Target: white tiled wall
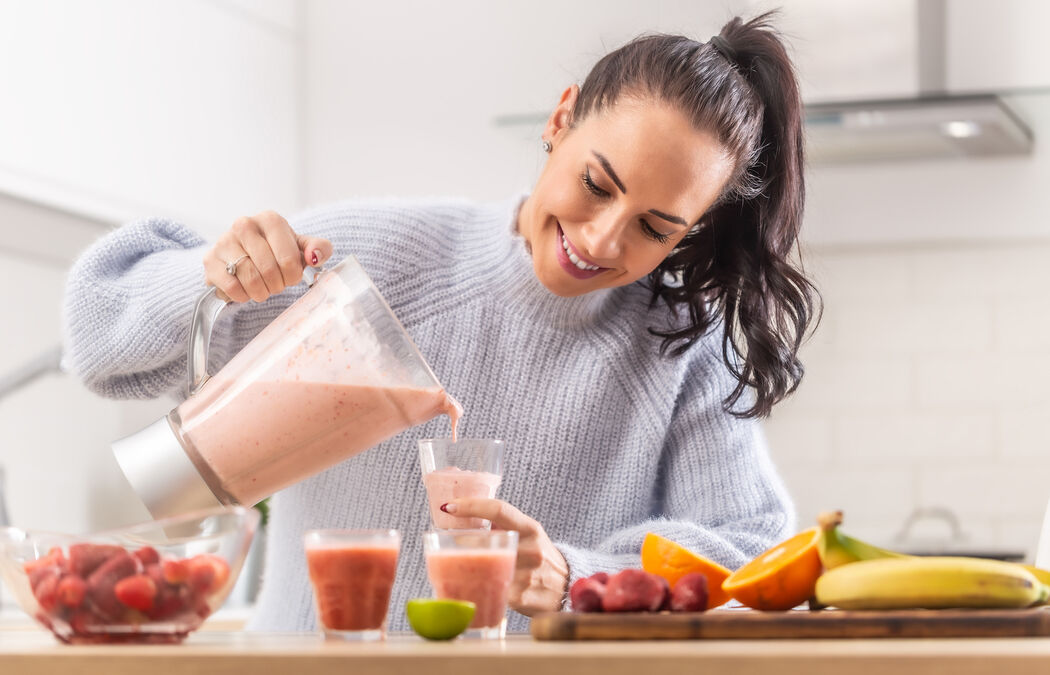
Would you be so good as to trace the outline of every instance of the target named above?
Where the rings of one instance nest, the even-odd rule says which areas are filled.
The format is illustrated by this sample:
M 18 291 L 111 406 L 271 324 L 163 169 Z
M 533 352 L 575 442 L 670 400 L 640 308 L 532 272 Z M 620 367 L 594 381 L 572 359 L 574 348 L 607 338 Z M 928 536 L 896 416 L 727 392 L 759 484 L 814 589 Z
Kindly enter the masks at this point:
M 1046 422 L 1050 408 L 1050 241 L 986 245 L 942 244 L 869 248 L 817 248 L 807 252 L 807 265 L 825 297 L 823 322 L 802 353 L 808 373 L 796 394 L 776 408 L 766 427 L 774 453 L 799 508 L 799 528 L 811 526 L 818 511 L 840 508 L 845 512 L 845 531 L 890 546 L 915 508 L 944 507 L 954 512 L 970 545 L 1033 553 L 1050 490 L 1050 434 Z M 932 540 L 949 537 L 946 524 L 928 520 L 913 529 L 914 539 Z

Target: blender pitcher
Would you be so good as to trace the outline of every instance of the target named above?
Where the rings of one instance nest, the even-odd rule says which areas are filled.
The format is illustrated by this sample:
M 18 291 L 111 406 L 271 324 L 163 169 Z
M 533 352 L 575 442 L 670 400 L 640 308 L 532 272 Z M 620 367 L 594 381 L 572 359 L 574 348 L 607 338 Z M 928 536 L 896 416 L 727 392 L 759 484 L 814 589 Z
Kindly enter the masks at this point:
M 198 301 L 190 331 L 188 398 L 164 417 L 139 432 L 112 444 L 119 466 L 154 517 L 159 518 L 219 504 L 252 505 L 279 490 L 329 468 L 409 428 L 445 413 L 455 424 L 462 409 L 448 395 L 356 259 L 351 255 L 333 269 L 317 273 L 310 267 L 304 275 L 312 287 L 262 331 L 212 377 L 207 372 L 208 346 L 213 325 L 226 303 L 210 288 Z

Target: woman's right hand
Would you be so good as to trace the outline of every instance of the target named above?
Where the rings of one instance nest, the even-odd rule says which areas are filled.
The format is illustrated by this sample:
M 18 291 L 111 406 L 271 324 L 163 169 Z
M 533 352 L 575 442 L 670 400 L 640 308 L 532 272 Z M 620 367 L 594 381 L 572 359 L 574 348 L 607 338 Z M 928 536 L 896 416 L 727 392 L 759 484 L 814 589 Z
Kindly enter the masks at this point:
M 325 239 L 296 234 L 285 219 L 274 211 L 264 211 L 253 217 L 241 217 L 234 222 L 231 228 L 219 237 L 215 246 L 204 255 L 204 265 L 207 284 L 217 287 L 219 298 L 240 303 L 250 300 L 260 302 L 300 282 L 306 265 L 320 265 L 332 255 L 332 243 Z M 236 276 L 227 272 L 227 264 L 236 262 Z

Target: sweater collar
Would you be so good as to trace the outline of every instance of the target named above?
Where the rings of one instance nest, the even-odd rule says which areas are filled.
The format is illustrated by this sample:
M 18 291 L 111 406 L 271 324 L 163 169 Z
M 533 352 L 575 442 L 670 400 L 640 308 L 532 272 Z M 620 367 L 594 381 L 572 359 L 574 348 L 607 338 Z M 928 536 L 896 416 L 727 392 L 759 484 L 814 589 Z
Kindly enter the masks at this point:
M 532 256 L 527 247 L 525 239 L 517 232 L 517 220 L 520 209 L 528 195 L 523 193 L 501 205 L 500 216 L 501 222 L 493 229 L 498 237 L 492 249 L 498 253 L 492 258 L 499 263 L 490 268 L 495 278 L 497 293 L 510 309 L 537 323 L 542 323 L 563 328 L 582 328 L 592 325 L 615 308 L 614 299 L 621 289 L 602 289 L 579 296 L 567 298 L 556 295 L 546 288 L 535 274 Z

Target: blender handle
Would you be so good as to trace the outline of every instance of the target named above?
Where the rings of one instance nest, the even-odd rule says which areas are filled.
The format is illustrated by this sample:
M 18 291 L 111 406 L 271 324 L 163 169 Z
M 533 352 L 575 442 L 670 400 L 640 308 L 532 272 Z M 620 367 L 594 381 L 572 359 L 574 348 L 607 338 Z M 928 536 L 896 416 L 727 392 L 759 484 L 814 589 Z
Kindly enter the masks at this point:
M 211 377 L 207 370 L 210 341 L 215 322 L 224 308 L 233 303 L 218 296 L 218 289 L 210 286 L 199 298 L 196 304 L 191 322 L 189 340 L 187 397 L 197 393 Z M 320 267 L 306 266 L 303 275 L 308 287 L 312 287 L 321 271 Z

